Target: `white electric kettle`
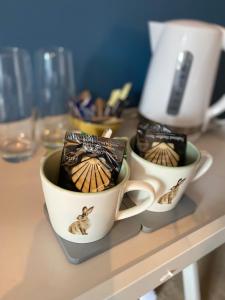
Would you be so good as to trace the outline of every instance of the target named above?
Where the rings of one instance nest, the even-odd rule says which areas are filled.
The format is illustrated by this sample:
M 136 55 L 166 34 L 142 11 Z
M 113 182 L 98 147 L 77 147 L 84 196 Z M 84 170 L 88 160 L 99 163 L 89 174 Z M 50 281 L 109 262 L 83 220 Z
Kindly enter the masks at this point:
M 148 119 L 169 125 L 176 128 L 179 132 L 183 132 L 187 134 L 194 134 L 205 129 L 210 119 L 216 116 L 225 110 L 225 95 L 210 108 L 209 105 L 221 51 L 225 49 L 225 29 L 220 26 L 192 20 L 175 20 L 163 23 L 155 22 L 149 22 L 149 27 L 151 44 L 153 55 L 147 75 L 139 107 L 139 111 L 141 115 Z

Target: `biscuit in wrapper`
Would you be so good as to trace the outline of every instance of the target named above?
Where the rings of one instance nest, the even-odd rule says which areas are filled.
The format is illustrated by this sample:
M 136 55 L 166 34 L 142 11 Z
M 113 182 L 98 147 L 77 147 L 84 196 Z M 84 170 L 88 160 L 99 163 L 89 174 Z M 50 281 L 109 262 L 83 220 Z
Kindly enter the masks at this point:
M 147 121 L 141 121 L 138 126 L 137 130 L 136 143 L 136 151 L 140 156 L 153 163 L 165 166 L 175 167 L 180 166 L 185 164 L 186 142 L 186 135 L 174 133 L 170 128 L 164 125 L 158 123 Z
M 87 135 L 74 132 L 67 132 L 65 136 L 64 148 L 63 149 L 61 161 L 59 181 L 59 186 L 70 190 L 88 193 L 89 192 L 99 192 L 112 187 L 115 185 L 121 168 L 126 142 L 122 140 Z

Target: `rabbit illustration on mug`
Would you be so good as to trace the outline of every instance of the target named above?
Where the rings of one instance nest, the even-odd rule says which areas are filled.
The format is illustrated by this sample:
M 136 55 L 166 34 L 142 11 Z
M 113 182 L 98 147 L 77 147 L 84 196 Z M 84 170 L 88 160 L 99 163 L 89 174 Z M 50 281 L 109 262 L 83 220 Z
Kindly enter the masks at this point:
M 184 179 L 180 178 L 177 183 L 176 185 L 171 187 L 170 191 L 160 197 L 158 201 L 159 204 L 171 204 L 173 199 L 174 199 L 177 194 L 178 190 L 179 190 L 179 186 L 185 181 L 185 177 Z
M 88 215 L 91 213 L 94 207 L 95 206 L 93 206 L 89 208 L 88 209 L 85 205 L 82 209 L 82 214 L 77 216 L 77 220 L 70 225 L 68 229 L 69 232 L 73 234 L 77 234 L 88 235 L 87 230 L 90 226 Z

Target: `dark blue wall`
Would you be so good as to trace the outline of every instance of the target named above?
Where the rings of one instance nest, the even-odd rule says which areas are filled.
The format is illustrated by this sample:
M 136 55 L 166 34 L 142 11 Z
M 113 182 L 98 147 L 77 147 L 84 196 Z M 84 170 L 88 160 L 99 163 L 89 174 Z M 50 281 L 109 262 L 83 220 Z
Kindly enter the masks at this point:
M 76 85 L 78 91 L 84 88 L 89 88 L 96 94 L 106 97 L 111 89 L 120 86 L 127 81 L 132 81 L 134 85 L 133 96 L 138 99 L 144 80 L 150 55 L 147 27 L 147 20 L 157 20 L 162 21 L 177 18 L 193 18 L 225 25 L 225 0 L 214 1 L 198 0 L 103 0 L 2 0 L 0 10 L 0 46 L 20 46 L 28 49 L 32 55 L 37 48 L 45 46 L 60 45 L 70 48 L 73 52 L 75 69 Z M 222 85 L 223 75 L 219 80 L 218 88 L 216 93 L 219 94 Z

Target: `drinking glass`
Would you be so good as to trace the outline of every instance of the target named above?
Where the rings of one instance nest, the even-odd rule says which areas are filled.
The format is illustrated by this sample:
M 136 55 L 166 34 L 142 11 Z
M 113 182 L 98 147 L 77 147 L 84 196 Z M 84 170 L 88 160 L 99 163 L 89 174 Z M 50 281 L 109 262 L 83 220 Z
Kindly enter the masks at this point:
M 73 61 L 71 52 L 62 47 L 57 48 L 41 49 L 37 51 L 35 59 L 35 65 L 37 88 L 37 94 L 38 98 L 37 101 L 40 118 L 39 125 L 40 137 L 43 143 L 47 147 L 54 148 L 62 145 L 66 130 L 70 128 L 68 117 L 68 102 L 71 97 L 74 96 L 74 89 Z
M 0 153 L 5 160 L 12 162 L 17 162 L 29 158 L 33 153 L 35 148 L 34 117 L 32 101 L 32 77 L 31 62 L 29 54 L 23 49 L 13 47 L 11 48 L 0 48 Z

